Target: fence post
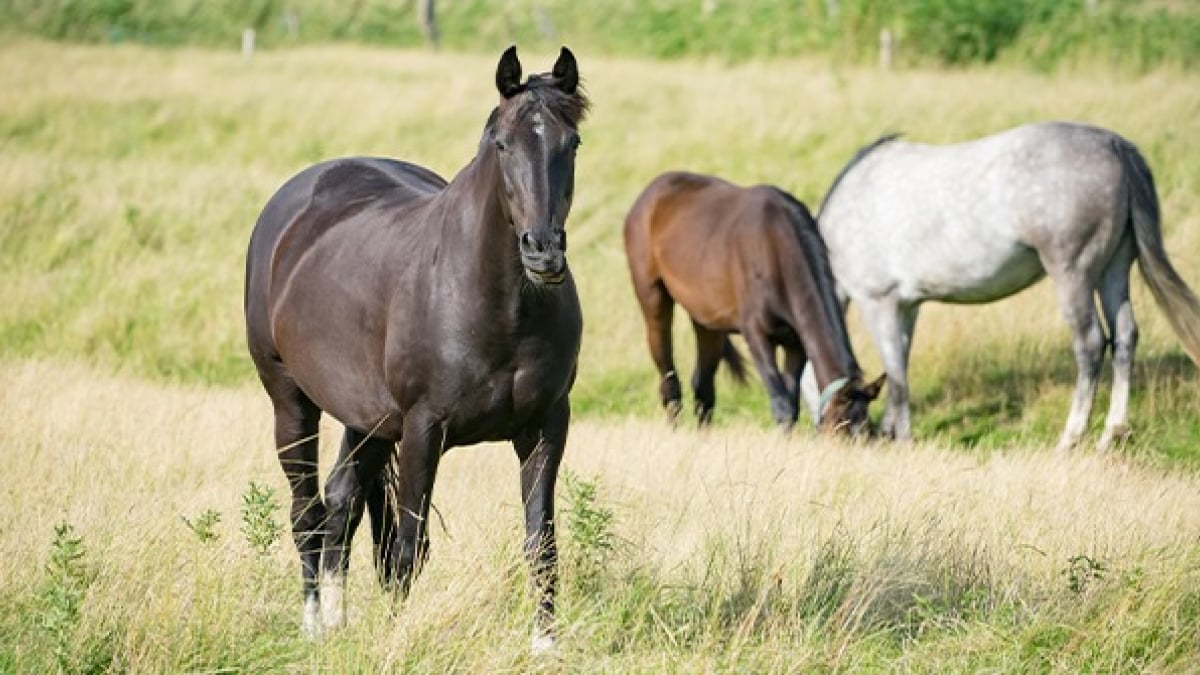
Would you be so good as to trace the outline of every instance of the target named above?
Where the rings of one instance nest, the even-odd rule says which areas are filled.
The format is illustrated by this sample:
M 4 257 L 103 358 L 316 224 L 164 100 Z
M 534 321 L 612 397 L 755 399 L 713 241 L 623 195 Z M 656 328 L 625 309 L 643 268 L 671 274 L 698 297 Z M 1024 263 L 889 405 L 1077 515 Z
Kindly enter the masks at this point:
M 419 0 L 417 4 L 418 16 L 422 31 L 428 44 L 434 49 L 438 49 L 440 36 L 436 22 L 435 5 L 435 0 Z
M 250 60 L 253 54 L 255 46 L 256 31 L 252 28 L 245 28 L 242 34 L 241 47 L 242 55 L 246 60 Z

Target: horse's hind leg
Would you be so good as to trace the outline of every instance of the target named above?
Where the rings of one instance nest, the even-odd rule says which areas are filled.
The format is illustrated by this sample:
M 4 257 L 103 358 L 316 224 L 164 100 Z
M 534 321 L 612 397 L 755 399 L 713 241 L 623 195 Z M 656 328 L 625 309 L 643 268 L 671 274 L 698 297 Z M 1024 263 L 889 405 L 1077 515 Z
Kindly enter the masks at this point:
M 673 348 L 671 332 L 674 302 L 661 281 L 645 283 L 635 283 L 635 289 L 643 312 L 650 352 L 660 375 L 660 398 L 671 422 L 676 422 L 682 407 L 682 390 L 673 360 Z
M 370 520 L 374 550 L 374 561 L 379 581 L 385 589 L 390 590 L 394 588 L 398 578 L 397 558 L 398 554 L 398 543 L 397 514 L 394 495 L 398 476 L 394 467 L 385 462 L 384 467 L 368 485 L 366 493 L 366 504 Z
M 1086 430 L 1104 354 L 1106 341 L 1096 311 L 1093 286 L 1082 273 L 1053 275 L 1056 283 L 1063 315 L 1073 335 L 1073 349 L 1078 370 L 1076 385 L 1068 418 L 1063 432 L 1057 445 L 1058 451 L 1065 451 L 1075 446 Z
M 326 511 L 319 492 L 318 453 L 318 431 L 321 412 L 304 393 L 299 390 L 286 374 L 277 372 L 261 378 L 271 397 L 274 409 L 277 456 L 289 484 L 292 497 L 290 517 L 294 542 L 301 560 L 304 598 L 303 627 L 307 635 L 314 636 L 320 633 L 320 602 L 318 579 Z
M 716 399 L 714 380 L 723 353 L 725 337 L 723 333 L 712 331 L 693 321 L 697 348 L 697 359 L 696 368 L 693 374 L 692 383 L 695 400 L 695 410 L 699 425 L 707 425 L 711 420 Z
M 344 623 L 344 592 L 349 563 L 350 542 L 362 516 L 368 487 L 375 481 L 394 446 L 391 442 L 370 437 L 356 430 L 346 428 L 338 458 L 326 484 L 327 517 L 322 561 L 321 608 L 323 623 L 329 629 Z
M 1098 444 L 1099 449 L 1106 450 L 1116 441 L 1123 439 L 1129 434 L 1128 417 L 1128 403 L 1133 360 L 1138 338 L 1138 330 L 1130 298 L 1129 285 L 1130 270 L 1134 256 L 1133 242 L 1127 237 L 1120 246 L 1102 276 L 1099 288 L 1099 294 L 1112 347 L 1113 359 L 1113 380 L 1111 400 L 1104 431 Z

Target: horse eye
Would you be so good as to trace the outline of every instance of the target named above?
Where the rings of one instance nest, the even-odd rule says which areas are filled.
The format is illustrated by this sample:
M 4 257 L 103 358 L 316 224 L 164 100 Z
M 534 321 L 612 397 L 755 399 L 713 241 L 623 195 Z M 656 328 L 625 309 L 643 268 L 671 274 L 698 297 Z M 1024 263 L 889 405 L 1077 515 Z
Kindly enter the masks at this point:
M 498 150 L 502 152 L 507 150 L 507 145 L 502 140 L 498 139 L 494 139 L 495 146 Z

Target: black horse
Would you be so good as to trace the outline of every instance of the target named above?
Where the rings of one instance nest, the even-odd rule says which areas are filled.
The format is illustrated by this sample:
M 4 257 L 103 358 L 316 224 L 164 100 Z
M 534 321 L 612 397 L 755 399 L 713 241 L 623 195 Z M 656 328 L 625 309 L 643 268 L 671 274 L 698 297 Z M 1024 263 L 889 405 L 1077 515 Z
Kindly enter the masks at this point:
M 427 512 L 440 456 L 451 446 L 510 439 L 518 455 L 527 534 L 525 545 L 539 606 L 534 635 L 535 649 L 553 646 L 553 613 L 557 571 L 553 492 L 570 421 L 569 392 L 574 381 L 582 328 L 578 295 L 565 259 L 565 220 L 572 204 L 577 129 L 588 108 L 572 53 L 563 47 L 551 73 L 533 75 L 524 82 L 514 46 L 499 61 L 495 79 L 501 98 L 486 124 L 475 158 L 449 183 L 423 167 L 389 159 L 351 158 L 323 162 L 291 178 L 268 202 L 255 227 L 248 250 L 245 307 L 249 350 L 274 408 L 277 453 L 292 490 L 292 532 L 302 563 L 305 629 L 312 634 L 344 622 L 344 591 L 351 539 L 366 506 L 370 509 L 377 564 L 384 583 L 405 593 L 428 552 Z M 324 410 L 345 425 L 342 446 L 321 499 L 318 482 L 318 419 Z M 394 482 L 382 478 L 387 465 L 395 470 Z

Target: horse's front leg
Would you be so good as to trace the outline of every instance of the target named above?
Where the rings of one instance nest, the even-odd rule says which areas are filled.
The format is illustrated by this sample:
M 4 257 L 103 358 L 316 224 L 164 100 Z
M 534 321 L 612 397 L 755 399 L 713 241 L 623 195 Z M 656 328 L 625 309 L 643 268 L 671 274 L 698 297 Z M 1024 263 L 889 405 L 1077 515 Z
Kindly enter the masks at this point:
M 805 350 L 801 347 L 786 347 L 784 353 L 784 373 L 785 383 L 794 406 L 799 410 L 802 397 L 803 377 L 808 362 Z
M 899 440 L 911 440 L 910 408 L 907 369 L 912 337 L 918 312 L 918 305 L 903 305 L 896 298 L 886 297 L 879 299 L 867 299 L 859 303 L 861 313 L 877 347 L 887 375 L 887 403 L 880 427 L 881 435 Z
M 556 480 L 566 440 L 570 414 L 569 400 L 565 396 L 550 408 L 539 426 L 531 427 L 512 441 L 520 463 L 520 479 L 526 531 L 524 551 L 531 570 L 531 584 L 537 603 L 531 647 L 536 654 L 554 649 L 556 637 L 554 618 L 557 580 L 557 549 L 554 516 L 554 499 Z
M 752 359 L 768 393 L 772 416 L 777 425 L 787 433 L 794 424 L 798 415 L 797 403 L 784 377 L 780 372 L 775 357 L 775 346 L 771 343 L 764 330 L 751 322 L 745 322 L 746 327 L 743 331 Z
M 413 582 L 420 572 L 429 553 L 428 520 L 434 482 L 440 459 L 446 447 L 447 422 L 430 414 L 411 410 L 406 416 L 394 475 L 395 537 L 384 567 L 400 597 L 406 597 Z

